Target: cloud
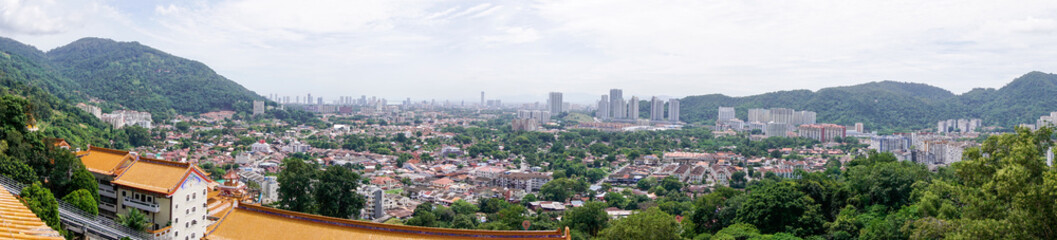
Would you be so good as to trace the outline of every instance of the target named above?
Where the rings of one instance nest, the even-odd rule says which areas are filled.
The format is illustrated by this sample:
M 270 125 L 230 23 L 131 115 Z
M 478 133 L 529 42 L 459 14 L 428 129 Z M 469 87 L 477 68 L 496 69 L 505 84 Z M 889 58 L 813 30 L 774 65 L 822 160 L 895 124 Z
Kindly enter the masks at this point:
M 486 36 L 482 37 L 482 41 L 493 43 L 504 43 L 515 44 L 532 42 L 540 39 L 539 33 L 535 29 L 529 28 L 513 27 L 503 29 L 503 34 L 501 35 Z
M 676 96 L 717 93 L 744 95 L 791 89 L 814 89 L 888 79 L 928 83 L 962 93 L 972 87 L 999 87 L 1016 76 L 1034 70 L 1057 72 L 1057 15 L 1057 1 L 1029 0 L 1014 4 L 990 1 L 854 1 L 826 2 L 799 0 L 774 2 L 722 0 L 718 1 L 550 0 L 501 2 L 487 1 L 366 0 L 358 1 L 321 0 L 315 1 L 247 0 L 195 1 L 139 1 L 75 0 L 71 2 L 0 0 L 0 32 L 24 42 L 53 47 L 87 36 L 109 37 L 124 41 L 137 41 L 177 55 L 202 61 L 224 75 L 260 93 L 301 94 L 308 92 L 323 96 L 374 94 L 396 98 L 471 98 L 482 89 L 494 96 L 538 94 L 542 100 L 549 91 L 603 94 L 608 88 L 624 88 L 628 96 L 670 95 Z
M 0 3 L 0 28 L 12 33 L 41 35 L 62 33 L 72 26 L 77 19 L 78 15 L 68 11 L 54 1 L 49 0 L 35 1 L 11 0 L 2 0 Z

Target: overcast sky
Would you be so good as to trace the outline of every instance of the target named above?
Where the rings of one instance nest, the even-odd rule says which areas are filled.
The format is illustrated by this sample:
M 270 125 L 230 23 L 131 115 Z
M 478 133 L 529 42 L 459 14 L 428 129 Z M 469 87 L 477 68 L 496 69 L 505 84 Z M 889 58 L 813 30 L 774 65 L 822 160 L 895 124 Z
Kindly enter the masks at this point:
M 926 83 L 961 93 L 976 87 L 998 88 L 1028 71 L 1057 72 L 1057 1 L 764 1 L 752 0 L 712 1 L 564 0 L 548 1 L 459 1 L 341 0 L 333 1 L 233 0 L 212 1 L 0 0 L 0 34 L 47 51 L 83 37 L 98 37 L 137 42 L 186 58 L 201 61 L 223 75 L 261 94 L 302 95 L 306 93 L 329 98 L 340 95 L 375 95 L 395 99 L 463 99 L 476 101 L 481 90 L 506 102 L 544 101 L 549 91 L 565 92 L 568 100 L 586 101 L 617 87 L 624 89 L 624 96 L 680 96 L 718 93 L 739 96 L 794 89 L 811 89 L 884 80 Z

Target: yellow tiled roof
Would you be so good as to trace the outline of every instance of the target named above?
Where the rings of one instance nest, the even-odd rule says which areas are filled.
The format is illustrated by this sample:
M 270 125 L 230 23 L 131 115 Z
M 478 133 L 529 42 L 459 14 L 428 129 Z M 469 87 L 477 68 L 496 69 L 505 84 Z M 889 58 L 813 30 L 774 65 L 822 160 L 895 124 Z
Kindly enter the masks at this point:
M 0 188 L 0 239 L 64 239 L 59 233 L 48 226 L 22 203 L 19 199 L 3 188 Z
M 555 239 L 567 239 L 568 235 L 559 230 L 549 231 L 496 231 L 453 229 L 433 228 L 386 224 L 326 217 L 251 205 L 239 205 L 222 217 L 217 223 L 210 227 L 210 231 L 204 239 L 211 240 L 246 239 L 262 240 L 271 239 L 367 239 L 390 240 L 431 239 L 507 239 L 532 240 Z
M 178 186 L 191 169 L 187 164 L 153 159 L 142 158 L 125 169 L 112 183 L 119 185 L 130 187 L 163 194 L 171 194 Z
M 89 171 L 102 174 L 110 175 L 114 174 L 115 170 L 125 162 L 131 160 L 131 157 L 127 151 L 123 151 L 103 148 L 90 147 L 88 151 L 77 152 L 77 154 L 80 158 L 82 162 Z

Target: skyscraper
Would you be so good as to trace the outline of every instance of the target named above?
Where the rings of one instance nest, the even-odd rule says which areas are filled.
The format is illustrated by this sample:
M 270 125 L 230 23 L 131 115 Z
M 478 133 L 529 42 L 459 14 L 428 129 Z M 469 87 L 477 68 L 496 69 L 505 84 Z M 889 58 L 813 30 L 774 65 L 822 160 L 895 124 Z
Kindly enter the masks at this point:
M 656 97 L 652 97 L 651 100 L 651 115 L 650 120 L 659 122 L 664 120 L 664 102 L 658 98 Z
M 485 92 L 483 91 L 481 92 L 480 101 L 480 105 L 483 106 L 484 106 L 486 102 L 485 101 Z
M 548 102 L 549 106 L 549 110 L 553 115 L 557 115 L 563 111 L 563 104 L 562 93 L 558 92 L 551 92 L 549 95 Z
M 625 101 L 623 100 L 622 91 L 621 89 L 611 89 L 609 97 L 610 97 L 610 114 L 613 119 L 622 119 L 626 115 L 625 110 L 626 110 Z
M 678 123 L 680 118 L 680 103 L 678 99 L 670 99 L 669 102 L 668 120 L 674 123 Z
M 596 117 L 600 118 L 601 119 L 609 119 L 610 116 L 609 111 L 610 111 L 609 100 L 608 95 L 602 95 L 600 100 L 599 100 L 597 108 Z

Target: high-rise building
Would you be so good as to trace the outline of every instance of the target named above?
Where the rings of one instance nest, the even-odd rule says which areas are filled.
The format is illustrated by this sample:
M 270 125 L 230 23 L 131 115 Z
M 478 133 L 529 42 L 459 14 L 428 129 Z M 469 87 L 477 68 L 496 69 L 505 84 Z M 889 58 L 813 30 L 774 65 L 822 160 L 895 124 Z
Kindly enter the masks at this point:
M 563 112 L 563 102 L 562 93 L 558 92 L 551 92 L 549 95 L 548 101 L 549 107 L 549 111 L 554 115 L 556 115 L 562 112 Z
M 731 107 L 719 107 L 718 112 L 717 122 L 726 122 L 731 120 L 736 119 L 735 114 L 735 109 Z
M 652 97 L 651 100 L 651 115 L 650 120 L 652 121 L 661 122 L 659 121 L 664 121 L 664 102 L 658 98 L 656 97 Z
M 625 112 L 626 108 L 621 89 L 611 89 L 609 97 L 610 97 L 610 114 L 612 119 L 622 119 L 626 114 Z
M 669 100 L 668 113 L 668 119 L 670 122 L 677 123 L 680 121 L 680 101 L 674 98 Z
M 253 111 L 252 115 L 259 115 L 264 113 L 265 111 L 265 106 L 264 101 L 259 101 L 255 100 L 254 102 L 253 100 Z
M 485 93 L 483 90 L 480 95 L 480 102 L 481 106 L 484 106 L 486 102 L 485 101 Z
M 610 111 L 609 100 L 608 95 L 602 95 L 600 100 L 599 100 L 596 113 L 596 117 L 597 117 L 601 119 L 609 119 L 610 116 L 609 111 Z
M 856 122 L 854 126 L 854 130 L 858 133 L 864 133 L 864 127 L 863 123 L 859 122 Z
M 766 123 L 771 121 L 770 112 L 768 109 L 761 109 L 758 108 L 754 109 L 749 109 L 748 112 L 748 122 L 753 123 L 753 122 L 760 123 Z
M 770 113 L 771 121 L 778 123 L 795 124 L 794 117 L 794 110 L 786 108 L 771 108 Z
M 312 104 L 312 103 L 314 99 L 310 93 L 308 93 L 304 103 L 307 104 Z
M 637 120 L 639 116 L 639 101 L 640 101 L 637 97 L 633 96 L 628 103 L 628 108 L 626 116 L 627 119 Z
M 807 124 L 799 126 L 798 131 L 801 137 L 809 138 L 821 142 L 834 142 L 836 137 L 842 137 L 842 138 L 846 136 L 846 129 L 844 126 L 833 124 Z

